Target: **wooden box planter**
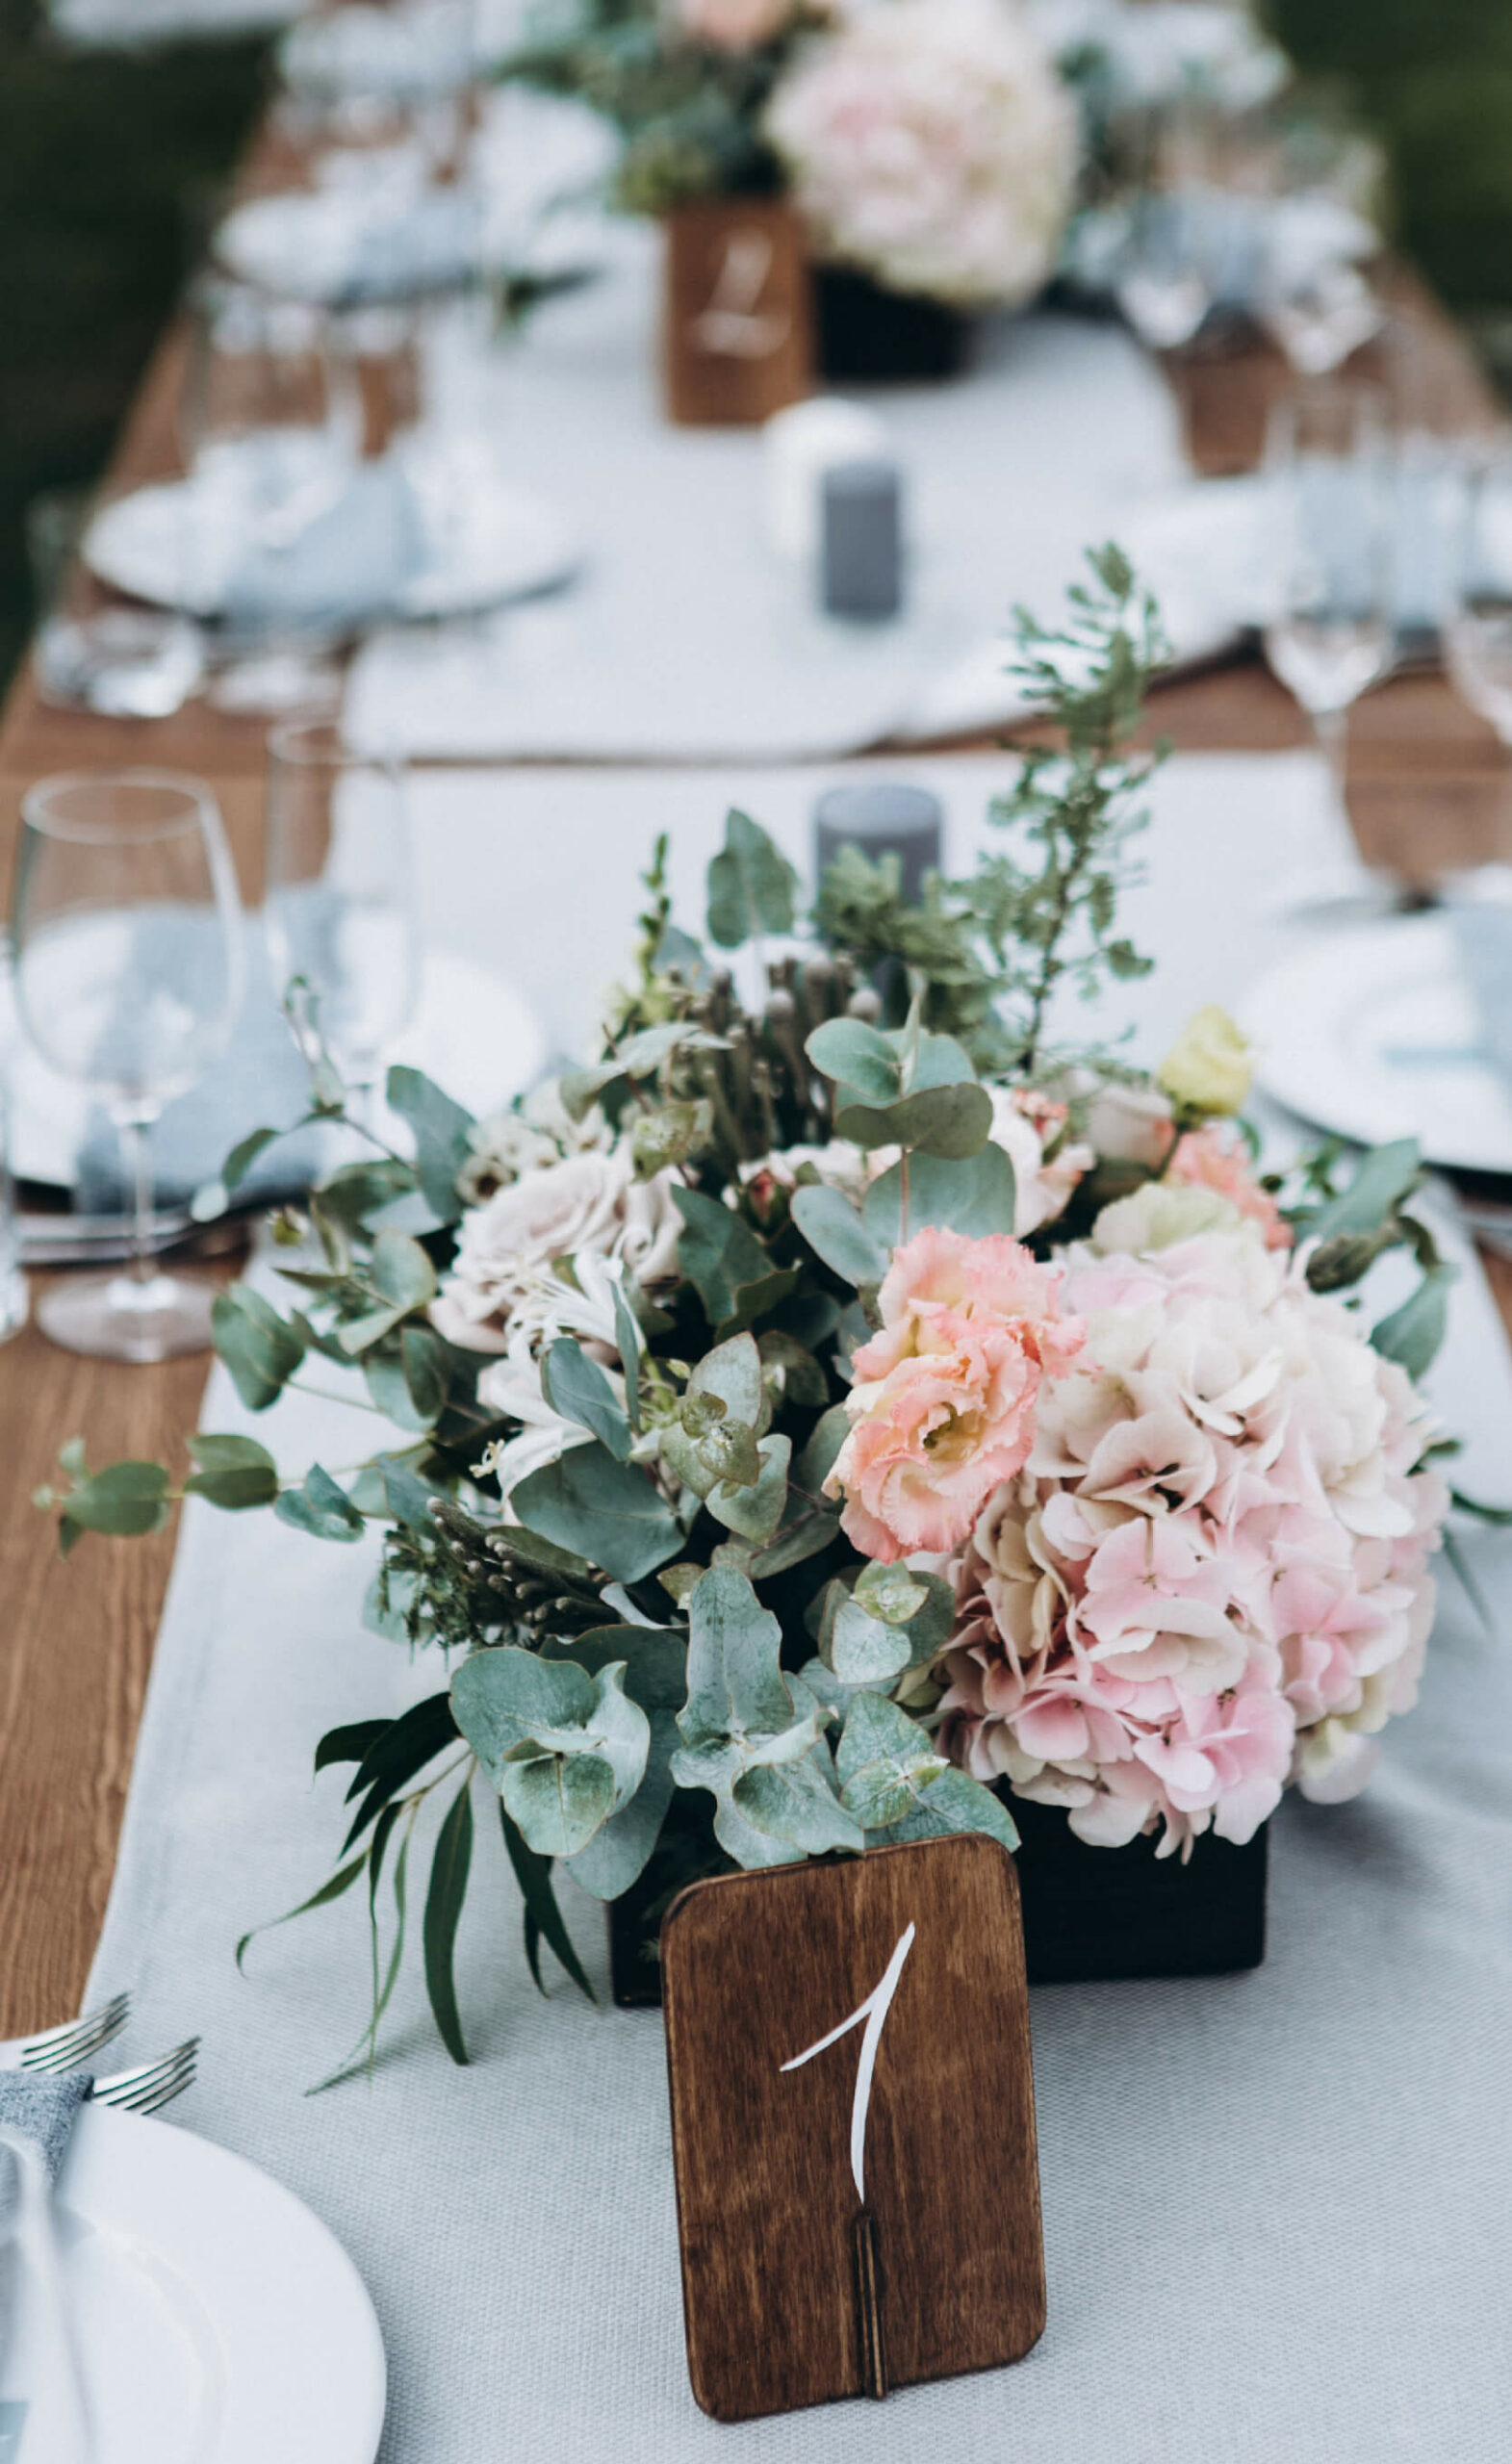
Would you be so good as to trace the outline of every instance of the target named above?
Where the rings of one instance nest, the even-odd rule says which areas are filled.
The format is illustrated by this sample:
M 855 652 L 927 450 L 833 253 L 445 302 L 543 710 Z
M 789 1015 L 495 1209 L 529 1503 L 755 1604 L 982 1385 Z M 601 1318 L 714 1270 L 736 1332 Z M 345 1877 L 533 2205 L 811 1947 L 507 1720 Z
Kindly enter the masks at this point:
M 961 374 L 967 361 L 973 321 L 962 312 L 935 300 L 890 292 L 861 272 L 839 267 L 818 267 L 814 275 L 814 309 L 817 363 L 821 378 L 831 383 L 942 381 Z
M 1265 1956 L 1268 1835 L 1265 1828 L 1243 1849 L 1210 1835 L 1197 1840 L 1190 1862 L 1155 1857 L 1155 1838 L 1140 1838 L 1119 1849 L 1089 1848 L 1072 1834 L 1063 1811 L 1014 1799 L 1011 1808 L 1022 1838 L 1017 1858 L 1029 1982 L 1033 1985 L 1225 1974 L 1257 1966 Z M 612 1996 L 619 2008 L 654 2008 L 661 1999 L 658 1938 L 661 1917 L 680 1890 L 703 1874 L 732 1870 L 712 1837 L 712 1801 L 679 1797 L 649 1866 L 633 1889 L 608 1907 Z
M 664 391 L 669 417 L 679 424 L 758 424 L 811 391 L 813 365 L 811 288 L 801 228 L 790 207 L 779 199 L 716 198 L 684 207 L 667 218 L 663 343 Z

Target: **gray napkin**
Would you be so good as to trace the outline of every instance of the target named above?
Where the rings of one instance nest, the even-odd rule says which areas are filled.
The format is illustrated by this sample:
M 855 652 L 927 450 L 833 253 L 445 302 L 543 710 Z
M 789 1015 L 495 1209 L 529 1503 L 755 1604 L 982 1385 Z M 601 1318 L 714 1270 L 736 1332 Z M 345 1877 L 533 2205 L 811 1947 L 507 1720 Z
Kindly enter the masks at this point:
M 308 634 L 338 638 L 394 611 L 403 587 L 424 563 L 425 542 L 422 511 L 406 474 L 392 461 L 361 465 L 339 500 L 317 517 L 286 547 L 250 546 L 230 579 L 219 614 L 229 636 L 265 633 L 270 626 L 283 625 Z
M 92 2092 L 92 2075 L 77 2071 L 61 2078 L 36 2076 L 22 2071 L 0 2071 L 0 2129 L 23 2137 L 39 2147 L 50 2181 L 56 2181 L 80 2108 Z
M 198 1084 L 167 1106 L 149 1135 L 156 1204 L 164 1210 L 186 1204 L 199 1187 L 217 1176 L 229 1151 L 254 1129 L 295 1121 L 308 1106 L 309 1078 L 273 990 L 270 968 L 260 930 L 250 925 L 247 935 L 247 998 L 228 1051 Z M 272 1205 L 304 1194 L 325 1167 L 324 1140 L 311 1129 L 266 1149 L 237 1193 L 238 1202 Z M 131 1202 L 125 1184 L 119 1133 L 103 1111 L 91 1115 L 77 1162 L 75 1204 L 82 1213 L 126 1212 Z M 142 928 L 147 942 L 134 980 L 151 979 L 150 922 Z

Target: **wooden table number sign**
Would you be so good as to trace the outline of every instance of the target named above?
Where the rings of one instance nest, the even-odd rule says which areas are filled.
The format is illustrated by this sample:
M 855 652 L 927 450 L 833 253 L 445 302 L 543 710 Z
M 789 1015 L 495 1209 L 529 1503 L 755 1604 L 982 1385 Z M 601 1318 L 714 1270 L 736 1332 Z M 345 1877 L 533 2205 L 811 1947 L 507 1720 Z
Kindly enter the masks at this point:
M 680 209 L 668 218 L 663 345 L 664 385 L 670 418 L 682 424 L 757 424 L 802 398 L 812 389 L 811 292 L 801 229 L 792 208 L 780 199 L 708 199 Z
M 1006 2364 L 1025 2354 L 1043 2332 L 1045 2295 L 1028 2010 L 1016 1872 L 1007 1852 L 986 1836 L 962 1835 L 870 1853 L 855 1861 L 720 1879 L 693 1886 L 673 1905 L 662 1929 L 662 1961 L 687 2347 L 693 2393 L 706 2414 L 730 2422 Z

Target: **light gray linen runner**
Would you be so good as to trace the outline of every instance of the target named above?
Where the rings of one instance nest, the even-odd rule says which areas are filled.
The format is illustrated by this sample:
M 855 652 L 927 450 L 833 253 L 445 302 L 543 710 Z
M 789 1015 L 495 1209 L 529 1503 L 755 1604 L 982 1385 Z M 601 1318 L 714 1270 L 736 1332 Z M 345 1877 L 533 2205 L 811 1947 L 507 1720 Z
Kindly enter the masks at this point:
M 1269 1960 L 1253 1975 L 1209 1981 L 1043 1989 L 1032 1997 L 1051 2310 L 1043 2343 L 1015 2370 L 737 2429 L 700 2416 L 685 2378 L 661 2024 L 657 2015 L 589 2010 L 560 1977 L 542 2002 L 525 1971 L 514 1890 L 485 1796 L 458 1967 L 473 2068 L 455 2070 L 430 2033 L 413 1955 L 374 2076 L 307 2100 L 300 2092 L 337 2063 L 364 2022 L 367 1956 L 356 1896 L 255 1943 L 239 1981 L 232 1941 L 320 1882 L 338 1839 L 341 1775 L 309 1780 L 312 1744 L 326 1726 L 397 1711 L 442 1678 L 358 1628 L 368 1548 L 322 1547 L 265 1519 L 189 1507 L 165 1616 L 93 1996 L 130 1986 L 143 2046 L 204 2032 L 199 2082 L 181 2118 L 288 2182 L 342 2237 L 373 2293 L 390 2356 L 392 2394 L 384 2464 L 903 2464 L 919 2453 L 1089 2464 L 1500 2464 L 1512 2448 L 1506 2323 L 1512 2296 L 1512 1539 L 1473 1533 L 1465 1543 L 1498 1623 L 1488 1635 L 1448 1573 L 1421 1708 L 1387 1732 L 1382 1767 L 1367 1796 L 1339 1810 L 1288 1802 L 1274 1823 Z M 1489 1296 L 1468 1264 L 1435 1393 L 1470 1448 L 1459 1476 L 1481 1495 L 1512 1495 L 1512 1369 Z M 361 1413 L 297 1396 L 253 1424 L 216 1371 L 202 1424 L 257 1431 L 291 1469 L 315 1454 L 339 1472 L 372 1444 Z M 1248 970 L 1240 915 L 1208 880 L 1199 947 L 1178 867 L 1167 867 L 1172 974 L 1233 997 Z M 602 1994 L 607 1992 L 601 1911 L 568 1891 L 569 1918 Z M 994 2113 L 940 2115 L 992 2165 Z

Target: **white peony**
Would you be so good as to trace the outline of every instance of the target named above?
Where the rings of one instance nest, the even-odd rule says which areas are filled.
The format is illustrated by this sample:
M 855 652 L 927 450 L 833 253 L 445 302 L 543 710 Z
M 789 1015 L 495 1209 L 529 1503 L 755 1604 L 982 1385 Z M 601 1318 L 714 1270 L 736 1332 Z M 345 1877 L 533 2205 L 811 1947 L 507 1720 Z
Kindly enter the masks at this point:
M 1054 268 L 1077 173 L 1078 133 L 1076 111 L 1029 21 L 1012 0 L 891 0 L 855 13 L 805 49 L 773 93 L 766 132 L 789 172 L 796 203 L 827 256 L 864 270 L 900 293 L 929 295 L 965 308 L 1023 304 L 1041 287 Z

